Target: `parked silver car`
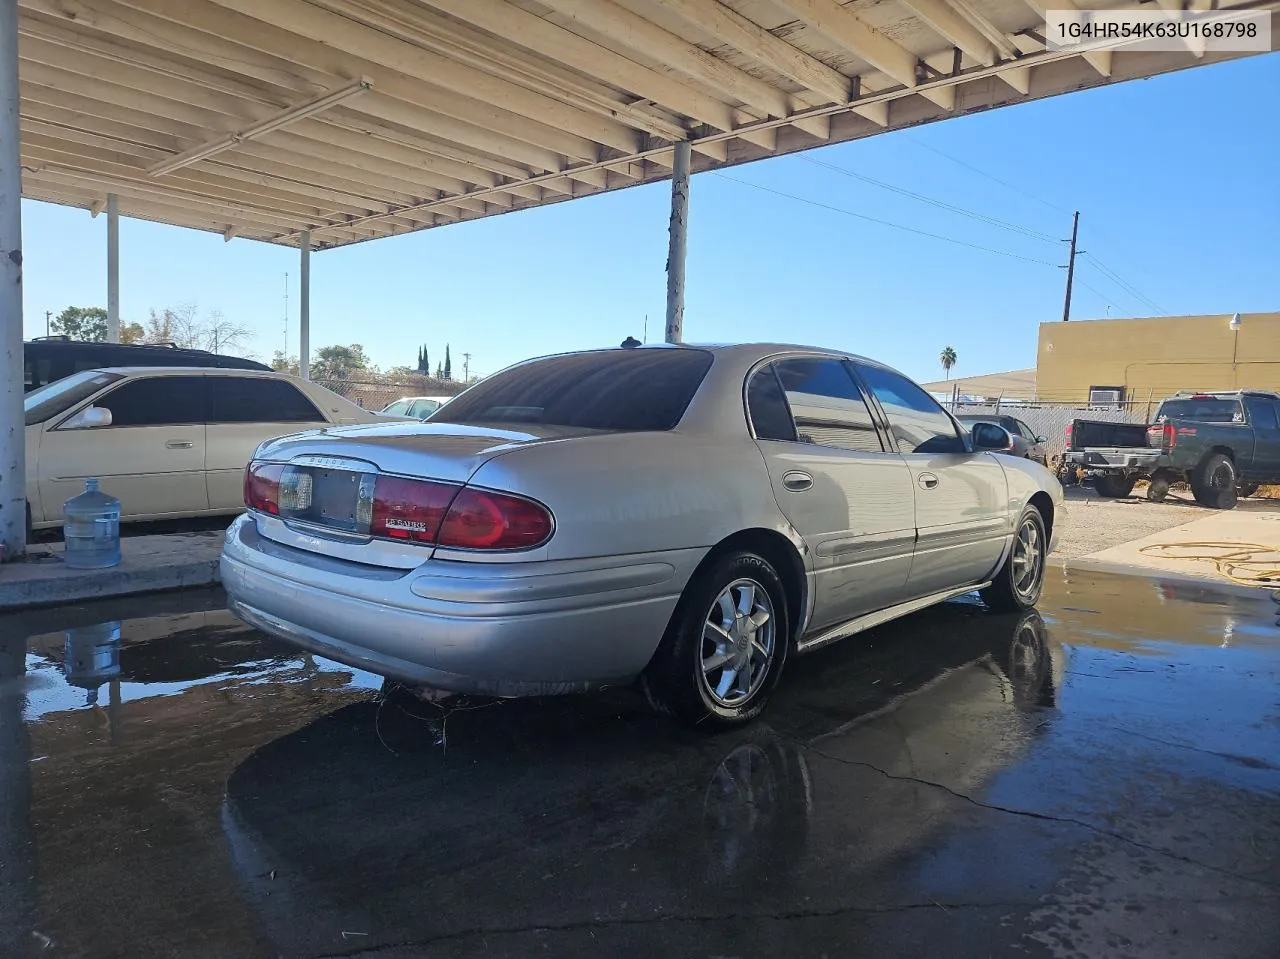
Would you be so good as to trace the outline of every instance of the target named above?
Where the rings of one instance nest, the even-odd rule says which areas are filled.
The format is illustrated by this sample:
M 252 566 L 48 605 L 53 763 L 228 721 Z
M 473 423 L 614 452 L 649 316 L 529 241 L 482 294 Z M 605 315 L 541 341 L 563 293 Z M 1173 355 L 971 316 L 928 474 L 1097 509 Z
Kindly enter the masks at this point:
M 969 436 L 921 387 L 879 363 L 835 351 L 776 345 L 618 349 L 559 355 L 521 363 L 474 386 L 423 423 L 328 429 L 282 437 L 262 444 L 245 474 L 246 515 L 229 527 L 221 576 L 233 610 L 248 623 L 308 650 L 409 684 L 502 696 L 562 693 L 639 679 L 654 705 L 691 720 L 730 725 L 756 716 L 778 681 L 787 658 L 977 588 L 996 610 L 1025 609 L 1037 602 L 1063 499 L 1060 484 L 1039 465 L 971 449 Z M 989 446 L 1008 444 L 1004 429 L 978 431 Z
M 1038 434 L 1024 422 L 1014 417 L 998 414 L 962 414 L 955 417 L 965 428 L 971 430 L 978 423 L 992 424 L 1003 429 L 1009 434 L 1010 442 L 1007 448 L 996 451 L 1031 460 L 1047 466 L 1047 437 Z

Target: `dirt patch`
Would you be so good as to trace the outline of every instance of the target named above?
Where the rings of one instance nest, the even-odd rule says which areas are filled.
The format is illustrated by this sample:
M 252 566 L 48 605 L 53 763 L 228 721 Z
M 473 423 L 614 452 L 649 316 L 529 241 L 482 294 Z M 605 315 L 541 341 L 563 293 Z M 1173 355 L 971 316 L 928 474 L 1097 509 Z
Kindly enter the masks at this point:
M 1201 518 L 1209 512 L 1195 503 L 1188 493 L 1174 492 L 1162 503 L 1152 503 L 1143 498 L 1103 499 L 1089 488 L 1069 487 L 1067 491 L 1067 516 L 1060 524 L 1058 546 L 1054 555 L 1059 558 L 1078 558 Z
M 1153 503 L 1145 499 L 1145 483 L 1130 498 L 1112 499 L 1099 497 L 1090 487 L 1066 487 L 1066 519 L 1060 522 L 1058 547 L 1054 555 L 1058 558 L 1078 558 L 1212 515 L 1217 512 L 1197 505 L 1189 490 L 1176 485 L 1163 503 Z M 1239 500 L 1238 511 L 1275 511 L 1280 497 L 1280 487 L 1266 487 L 1272 494 L 1267 498 L 1261 489 L 1253 498 Z

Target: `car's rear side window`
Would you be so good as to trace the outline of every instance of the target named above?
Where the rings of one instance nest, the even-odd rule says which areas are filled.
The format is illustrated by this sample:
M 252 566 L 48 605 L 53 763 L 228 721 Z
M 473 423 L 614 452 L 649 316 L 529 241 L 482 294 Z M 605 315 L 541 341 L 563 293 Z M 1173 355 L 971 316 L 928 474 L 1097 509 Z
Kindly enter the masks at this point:
M 1165 401 L 1158 411 L 1156 419 L 1160 421 L 1167 419 L 1183 419 L 1215 423 L 1241 423 L 1244 419 L 1242 407 L 1239 399 L 1211 397 L 1199 398 L 1191 398 Z
M 621 431 L 664 431 L 676 427 L 712 364 L 712 354 L 703 350 L 680 348 L 615 350 L 563 355 L 527 362 L 485 379 L 442 407 L 431 418 L 431 423 L 480 424 L 537 424 Z
M 286 381 L 263 377 L 211 376 L 212 398 L 211 423 L 267 422 L 324 422 L 325 418 L 297 387 Z
M 882 452 L 883 448 L 870 410 L 860 390 L 843 361 L 837 358 L 806 357 L 781 360 L 772 365 L 782 388 L 800 441 L 855 452 Z
M 756 438 L 762 440 L 797 441 L 796 429 L 781 386 L 771 364 L 753 374 L 748 384 L 747 397 L 748 411 Z

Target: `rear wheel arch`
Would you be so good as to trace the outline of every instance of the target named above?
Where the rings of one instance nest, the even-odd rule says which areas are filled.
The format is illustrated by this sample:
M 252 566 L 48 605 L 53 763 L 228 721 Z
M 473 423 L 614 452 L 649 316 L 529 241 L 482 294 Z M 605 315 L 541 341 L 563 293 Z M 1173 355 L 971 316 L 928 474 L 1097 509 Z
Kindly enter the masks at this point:
M 1216 445 L 1207 450 L 1202 456 L 1197 465 L 1197 469 L 1201 466 L 1213 455 L 1220 454 L 1232 461 L 1233 467 L 1236 463 L 1236 457 L 1233 449 L 1227 446 L 1220 445 Z
M 804 622 L 808 592 L 804 563 L 799 551 L 793 542 L 780 532 L 763 528 L 752 528 L 735 533 L 723 539 L 708 552 L 690 579 L 694 581 L 701 572 L 722 556 L 735 551 L 743 550 L 756 553 L 773 567 L 783 585 L 788 609 L 791 639 L 797 638 Z

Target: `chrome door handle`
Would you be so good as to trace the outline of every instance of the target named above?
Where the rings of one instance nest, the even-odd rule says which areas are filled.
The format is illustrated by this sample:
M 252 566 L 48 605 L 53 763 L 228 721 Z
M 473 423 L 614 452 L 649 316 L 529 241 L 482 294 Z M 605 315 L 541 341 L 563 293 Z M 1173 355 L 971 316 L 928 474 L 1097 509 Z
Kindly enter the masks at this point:
M 166 442 L 165 446 L 169 449 L 179 450 L 180 449 L 189 449 L 193 446 L 192 442 L 188 441 L 171 440 Z
M 791 471 L 784 474 L 782 478 L 783 485 L 787 490 L 797 492 L 809 490 L 813 484 L 812 478 L 809 474 L 798 471 Z
M 921 488 L 925 490 L 934 490 L 939 484 L 939 479 L 935 474 L 929 473 L 921 473 L 918 478 L 918 482 Z

